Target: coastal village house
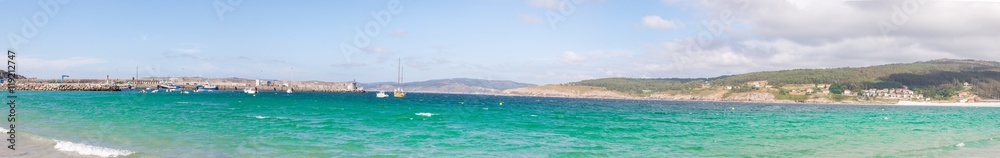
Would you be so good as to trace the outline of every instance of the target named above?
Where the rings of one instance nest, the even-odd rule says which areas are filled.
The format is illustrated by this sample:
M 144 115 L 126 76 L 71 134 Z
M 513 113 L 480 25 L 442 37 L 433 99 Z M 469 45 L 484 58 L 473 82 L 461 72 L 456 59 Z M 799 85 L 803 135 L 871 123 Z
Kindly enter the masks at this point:
M 874 98 L 897 99 L 902 99 L 917 100 L 925 98 L 922 94 L 917 94 L 913 91 L 908 89 L 905 85 L 904 88 L 880 89 L 882 90 L 876 89 L 871 89 L 860 92 L 862 96 Z

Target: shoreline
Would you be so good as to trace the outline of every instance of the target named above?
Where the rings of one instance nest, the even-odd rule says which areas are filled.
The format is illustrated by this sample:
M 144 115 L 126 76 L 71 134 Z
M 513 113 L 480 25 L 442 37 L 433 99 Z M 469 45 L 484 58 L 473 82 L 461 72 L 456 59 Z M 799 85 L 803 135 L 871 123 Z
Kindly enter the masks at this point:
M 725 104 L 703 103 L 707 101 L 697 101 L 657 102 L 649 101 L 651 102 L 639 101 L 625 101 L 603 100 L 581 98 L 567 99 L 546 99 L 542 97 L 524 96 L 499 95 L 477 96 L 475 94 L 463 95 L 462 94 L 456 95 L 431 95 L 436 93 L 412 92 L 416 95 L 411 98 L 401 99 L 379 100 L 374 98 L 373 94 L 342 94 L 338 96 L 345 96 L 348 98 L 340 98 L 344 100 L 356 100 L 356 103 L 361 103 L 359 104 L 351 103 L 335 105 L 333 109 L 340 108 L 345 108 L 349 109 L 365 107 L 369 107 L 371 109 L 359 109 L 356 111 L 368 111 L 372 109 L 379 110 L 372 112 L 386 114 L 383 116 L 373 116 L 369 118 L 386 118 L 397 117 L 397 118 L 388 120 L 398 120 L 392 124 L 398 124 L 402 125 L 416 123 L 411 120 L 403 120 L 406 118 L 404 117 L 419 118 L 415 121 L 422 121 L 426 123 L 429 120 L 432 121 L 450 121 L 448 119 L 464 119 L 476 116 L 481 116 L 498 113 L 503 114 L 495 118 L 511 118 L 534 119 L 541 119 L 557 121 L 568 120 L 577 120 L 581 122 L 587 122 L 592 121 L 585 118 L 603 118 L 601 120 L 614 121 L 619 121 L 617 122 L 606 122 L 604 121 L 596 122 L 598 126 L 604 124 L 614 125 L 622 121 L 632 121 L 627 119 L 614 119 L 618 117 L 611 117 L 614 116 L 654 116 L 652 117 L 642 117 L 640 118 L 659 119 L 662 117 L 672 117 L 685 118 L 676 121 L 682 121 L 693 122 L 707 120 L 713 120 L 716 118 L 728 119 L 720 121 L 727 122 L 733 122 L 730 120 L 747 120 L 747 117 L 723 117 L 707 115 L 695 111 L 696 114 L 687 113 L 688 115 L 683 114 L 689 110 L 699 110 L 702 108 L 692 108 L 690 107 L 711 106 L 722 107 L 727 113 L 729 109 L 729 104 Z M 117 127 L 128 126 L 132 124 L 116 123 L 115 124 L 101 123 L 104 121 L 116 121 L 114 120 L 103 120 L 83 121 L 99 125 L 99 126 L 88 125 L 84 124 L 79 126 L 60 126 L 58 125 L 72 124 L 71 122 L 67 123 L 49 124 L 48 128 L 38 128 L 41 129 L 51 129 L 49 130 L 43 130 L 49 132 L 39 137 L 46 139 L 45 143 L 38 146 L 37 150 L 31 150 L 24 146 L 26 150 L 34 154 L 22 155 L 20 157 L 97 157 L 95 156 L 87 156 L 82 153 L 110 155 L 118 154 L 116 155 L 126 155 L 118 157 L 153 157 L 169 155 L 186 155 L 190 156 L 193 154 L 187 154 L 181 153 L 187 149 L 185 146 L 177 144 L 157 146 L 138 145 L 135 144 L 143 144 L 143 142 L 156 142 L 156 140 L 165 140 L 163 139 L 146 139 L 142 136 L 138 136 L 134 135 L 130 136 L 122 136 L 120 137 L 114 134 L 122 134 L 124 133 L 105 130 L 98 130 L 95 132 L 101 132 L 97 136 L 101 137 L 82 137 L 78 135 L 55 132 L 55 134 L 51 131 L 73 130 L 73 127 L 85 127 L 89 126 L 94 127 L 99 127 L 109 129 L 117 129 L 120 131 L 126 130 Z M 807 109 L 811 111 L 821 111 L 819 112 L 828 111 L 840 111 L 838 109 L 843 109 L 861 112 L 859 115 L 834 115 L 834 117 L 830 117 L 830 115 L 814 116 L 809 117 L 815 119 L 835 118 L 839 118 L 835 116 L 860 116 L 857 118 L 853 118 L 868 123 L 861 127 L 880 127 L 885 125 L 881 123 L 890 123 L 907 124 L 907 122 L 901 122 L 897 120 L 890 121 L 891 118 L 897 118 L 895 117 L 904 118 L 895 114 L 901 114 L 901 113 L 890 109 L 889 112 L 880 112 L 885 115 L 867 116 L 865 112 L 869 112 L 876 111 L 880 108 L 884 108 L 888 110 L 891 107 L 877 106 L 862 107 L 860 106 L 855 107 L 853 106 L 832 106 L 816 105 L 796 106 L 793 104 L 777 104 L 779 105 L 771 104 L 735 104 L 736 109 L 734 109 L 734 113 L 740 113 L 740 115 L 727 115 L 730 116 L 746 116 L 742 114 L 760 114 L 750 116 L 762 116 L 760 117 L 770 116 L 776 113 L 788 114 L 793 116 L 800 115 L 806 115 L 811 113 L 804 113 L 797 110 L 786 110 L 789 109 Z M 181 106 L 176 104 L 172 105 L 168 103 L 177 103 L 184 100 L 179 100 L 169 99 L 171 100 L 164 102 L 168 104 L 159 104 L 158 109 L 165 110 L 156 112 L 157 113 L 165 113 L 162 115 L 156 115 L 154 116 L 167 117 L 171 117 L 170 113 L 175 113 L 179 111 L 202 111 L 200 109 L 209 109 L 205 111 L 215 111 L 212 109 L 221 109 L 219 110 L 227 113 L 207 115 L 196 115 L 200 117 L 211 117 L 209 118 L 197 118 L 197 120 L 211 120 L 233 118 L 232 120 L 238 120 L 244 123 L 235 124 L 225 124 L 217 127 L 223 128 L 227 128 L 245 127 L 249 128 L 254 126 L 244 126 L 244 125 L 256 123 L 281 123 L 288 122 L 288 124 L 293 124 L 298 121 L 293 121 L 289 122 L 289 119 L 294 120 L 311 120 L 310 117 L 327 117 L 329 116 L 312 114 L 304 115 L 286 115 L 287 113 L 281 112 L 283 113 L 244 113 L 244 111 L 258 111 L 253 109 L 227 110 L 223 110 L 227 107 L 221 106 L 215 107 L 203 105 L 214 105 L 209 103 L 199 104 L 182 103 L 185 105 Z M 240 157 L 247 157 L 254 154 L 260 154 L 263 158 L 268 156 L 263 154 L 272 154 L 269 156 L 274 156 L 278 154 L 282 154 L 291 155 L 283 152 L 281 153 L 273 153 L 256 152 L 244 150 L 239 150 L 240 148 L 231 150 L 221 149 L 216 150 L 214 149 L 211 151 L 225 151 L 214 154 L 209 154 L 209 157 L 213 156 L 217 156 L 221 157 L 225 156 Z M 495 111 L 494 106 L 497 104 L 489 105 L 491 101 L 516 101 L 519 103 L 514 103 L 514 107 L 507 107 L 510 108 L 537 110 L 542 110 L 540 111 L 517 111 L 505 112 Z M 228 142 L 234 142 L 245 143 L 243 144 L 236 144 L 230 145 L 238 147 L 242 145 L 252 145 L 252 143 L 261 143 L 260 139 L 248 139 L 244 140 L 239 137 L 225 137 L 222 139 L 232 140 L 236 141 L 208 141 L 202 144 L 214 144 L 218 143 L 219 146 Z M 926 147 L 920 146 L 921 149 L 937 149 L 941 146 L 951 146 L 951 145 L 964 142 L 969 144 L 970 148 L 977 147 L 974 149 L 985 148 L 989 148 L 987 147 L 976 146 L 977 142 L 984 142 L 976 140 L 983 140 L 983 138 L 977 138 L 975 139 L 964 139 L 962 140 L 945 142 L 945 145 L 938 145 Z M 54 100 L 62 100 L 71 101 L 75 101 L 71 98 L 77 94 L 82 94 L 91 93 L 100 96 L 100 95 L 109 96 L 117 96 L 122 95 L 127 96 L 136 94 L 133 92 L 128 92 L 115 94 L 115 92 L 68 92 L 63 94 L 68 94 L 68 98 L 63 98 L 51 99 Z M 316 105 L 325 105 L 322 100 L 330 100 L 327 96 L 339 95 L 335 93 L 316 93 L 309 95 L 302 95 L 305 96 L 309 96 L 316 97 L 313 99 L 319 100 L 321 103 L 309 105 L 296 106 L 298 107 L 302 107 L 302 110 L 309 111 L 317 111 L 311 107 L 316 107 Z M 334 131 L 327 128 L 297 128 L 302 129 L 306 131 L 282 131 L 280 132 L 296 133 L 294 132 L 305 133 L 311 133 L 315 132 L 318 134 L 325 134 L 324 131 L 328 131 L 335 134 L 338 131 Z M 657 125 L 672 124 L 680 125 L 680 127 L 693 127 L 708 126 L 701 123 L 681 123 L 666 121 L 647 121 L 653 123 L 661 123 Z M 910 107 L 898 107 L 901 109 L 908 109 L 920 112 L 910 116 L 918 117 L 922 114 L 939 114 L 934 111 L 929 111 L 924 108 Z M 948 108 L 953 110 L 946 110 L 960 114 L 956 112 L 965 111 L 982 112 L 985 114 L 991 114 L 990 109 L 985 110 L 972 108 Z M 214 103 L 220 103 L 231 102 L 235 100 L 243 100 L 242 98 L 250 97 L 247 95 L 236 95 L 235 94 L 240 92 L 232 92 L 234 95 L 225 94 L 223 96 L 236 96 L 230 99 L 233 100 L 221 101 L 210 101 Z M 493 131 L 514 128 L 525 128 L 522 130 L 531 130 L 524 126 L 510 125 L 503 125 L 499 126 L 494 126 L 494 130 L 488 130 Z M 784 125 L 796 125 L 801 124 L 802 121 L 794 122 L 779 121 L 784 119 L 783 117 L 765 117 L 770 119 L 779 120 L 774 122 Z M 581 113 L 557 113 L 560 111 L 578 111 L 581 107 L 583 108 L 595 110 L 600 110 L 599 112 L 589 113 L 591 112 Z M 446 100 L 431 101 L 436 104 L 409 104 L 408 102 L 414 101 L 418 99 L 431 100 L 444 99 L 448 99 Z M 865 136 L 866 133 L 843 133 L 838 136 L 846 136 L 844 137 L 837 137 L 843 140 L 851 140 L 844 138 L 846 137 Z M 712 137 L 715 135 L 719 135 L 726 134 L 723 132 L 715 132 L 719 130 L 702 130 L 705 131 L 711 131 L 699 137 Z M 269 109 L 267 108 L 260 108 L 260 106 L 253 106 L 253 104 L 233 104 L 227 106 L 236 108 L 245 107 L 258 107 L 255 109 Z M 476 102 L 485 104 L 481 107 L 479 104 L 459 105 L 455 103 L 459 101 L 468 101 L 470 100 L 477 100 Z M 72 111 L 62 110 L 55 114 L 64 114 L 62 115 L 54 115 L 57 116 L 63 116 L 82 115 Z M 891 149 L 898 152 L 889 153 L 891 154 L 904 156 L 910 151 L 905 148 L 896 149 Z M 377 106 L 369 106 L 373 102 L 388 102 L 388 106 L 399 107 L 397 108 L 388 108 Z M 800 135 L 795 139 L 799 139 L 807 141 L 815 139 L 814 134 L 807 134 L 805 135 Z M 580 103 L 575 105 L 584 105 L 586 104 L 603 105 L 607 106 L 582 106 L 578 107 L 571 104 L 564 104 L 552 103 L 554 102 L 573 102 Z M 365 152 L 366 149 L 350 148 L 355 150 L 345 151 L 346 152 L 355 152 L 351 154 L 368 154 L 372 152 Z M 140 106 L 108 106 L 123 109 L 128 109 L 146 107 L 151 107 L 148 105 L 142 105 Z M 910 140 L 904 135 L 891 135 L 889 136 L 873 137 L 878 138 L 884 137 L 889 138 L 899 138 L 899 140 Z M 278 147 L 264 147 L 258 146 L 252 149 L 262 149 L 259 151 L 277 151 Z M 516 105 L 518 104 L 535 104 L 541 106 L 546 106 L 546 108 L 518 108 L 520 107 L 524 107 L 524 105 Z M 745 133 L 749 136 L 769 136 L 768 132 L 762 131 L 761 132 Z M 848 145 L 841 145 L 839 149 L 856 149 L 860 150 L 866 148 L 866 146 L 858 147 L 857 146 L 853 147 Z M 645 141 L 641 141 L 634 144 L 625 144 L 632 146 L 640 146 L 646 144 L 653 144 L 659 142 Z M 937 134 L 951 136 L 964 136 L 959 133 L 954 133 L 939 132 L 935 133 L 926 133 L 929 134 Z M 757 110 L 741 109 L 741 107 L 755 107 L 773 110 L 771 110 L 752 112 Z M 666 110 L 668 109 L 686 110 L 684 111 L 679 111 L 678 115 L 673 115 L 668 112 L 658 111 L 661 110 Z M 154 129 L 164 128 L 169 129 L 170 126 L 142 126 L 152 130 L 150 131 L 158 131 Z M 916 127 L 936 127 L 937 124 L 916 124 Z M 730 127 L 711 126 L 708 128 L 727 129 L 741 129 L 738 127 L 732 128 Z M 192 131 L 192 133 L 210 132 L 217 131 L 217 129 L 207 129 L 209 130 Z M 184 135 L 189 131 L 177 131 L 175 132 L 171 132 L 172 135 Z M 222 133 L 218 134 L 201 135 L 199 136 L 219 137 L 226 135 Z M 366 138 L 377 138 L 382 136 L 375 134 L 365 134 Z M 183 99 L 182 95 L 176 94 L 172 94 L 163 96 L 178 97 L 175 99 Z M 617 130 L 616 132 L 624 134 L 630 134 L 631 130 Z M 614 145 L 614 140 L 606 139 L 596 140 L 597 141 L 606 142 L 602 140 L 607 140 L 608 144 Z M 726 148 L 737 148 L 740 146 L 713 146 L 711 147 Z M 395 129 L 395 131 L 406 132 L 411 130 L 403 128 Z M 43 106 L 60 107 L 63 105 L 55 104 L 47 104 Z M 199 143 L 202 140 L 212 140 L 203 138 L 201 139 L 188 139 Z M 571 127 L 571 128 L 583 130 L 590 130 L 589 128 L 583 127 Z M 757 128 L 765 129 L 769 129 L 774 126 L 757 126 Z M 107 141 L 116 139 L 127 140 L 130 141 L 123 142 Z M 415 147 L 412 150 L 431 150 L 427 148 Z M 338 148 L 339 146 L 330 145 L 330 148 L 333 148 L 349 150 L 348 148 Z M 491 120 L 504 121 L 503 119 L 472 119 L 475 120 Z M 629 126 L 624 128 L 637 129 L 642 129 L 642 127 Z M 900 129 L 906 129 L 905 132 L 917 132 L 915 131 L 910 131 L 910 126 L 905 128 L 897 128 Z M 127 103 L 132 101 L 126 100 L 118 100 L 117 103 Z M 36 97 L 34 98 L 41 98 L 36 101 L 47 101 L 48 99 L 41 97 Z M 424 115 L 419 113 L 433 113 L 434 117 Z M 852 124 L 848 121 L 837 121 L 841 124 Z M 402 110 L 405 109 L 415 107 L 422 108 L 415 110 Z M 384 121 L 381 119 L 367 119 L 375 122 Z M 34 155 L 39 153 L 44 154 L 50 153 L 60 155 Z M 480 112 L 479 108 L 487 105 L 489 109 L 484 109 Z M 333 110 L 329 113 L 345 113 L 345 112 Z M 813 156 L 821 156 L 828 153 L 817 153 Z M 549 126 L 534 126 L 532 128 L 545 128 Z M 605 150 L 595 151 L 596 152 L 615 152 L 613 151 Z M 345 118 L 349 118 L 355 115 L 341 115 Z M 947 117 L 951 119 L 961 120 L 966 118 L 959 118 Z M 916 141 L 912 143 L 925 143 L 929 141 Z M 979 115 L 979 118 L 988 118 L 987 115 Z M 170 149 L 168 150 L 149 150 L 152 149 L 161 149 L 158 147 L 163 147 L 163 149 Z M 230 134 L 243 132 L 241 131 L 230 131 Z M 368 128 L 363 126 L 353 127 L 359 129 Z M 56 93 L 50 93 L 55 97 L 61 97 Z M 469 110 L 452 110 L 457 108 L 464 108 Z M 973 126 L 962 129 L 974 130 Z M 540 99 L 544 101 L 535 103 L 535 99 Z M 930 108 L 933 109 L 938 109 L 943 112 L 945 108 Z M 817 126 L 830 126 L 823 124 L 813 124 Z M 627 126 L 629 122 L 622 122 L 623 126 Z M 165 136 L 154 138 L 166 138 L 171 135 L 164 135 Z M 584 115 L 587 117 L 572 117 L 575 116 L 580 116 L 576 114 Z M 47 123 L 65 122 L 67 121 L 57 121 L 53 122 L 51 121 Z M 357 130 L 357 133 L 364 133 L 364 130 Z M 305 99 L 302 103 L 313 102 Z M 144 114 L 137 113 L 133 116 L 141 116 Z M 162 101 L 161 99 L 154 99 L 153 102 Z M 646 105 L 656 105 L 658 104 L 663 106 L 643 106 Z M 618 111 L 624 109 L 631 109 L 624 112 Z M 259 105 L 269 105 L 269 103 L 260 103 Z M 912 142 L 891 142 L 894 143 L 910 143 Z M 468 111 L 473 111 L 473 110 L 480 113 L 471 113 Z M 273 125 L 272 127 L 283 127 L 279 125 Z M 425 120 L 418 119 L 425 117 L 429 119 Z M 868 136 L 876 135 L 877 133 L 868 134 Z M 309 155 L 298 155 L 306 158 Z M 351 98 L 353 97 L 369 97 L 367 98 Z M 157 125 L 154 123 L 149 124 L 142 124 L 145 125 Z M 796 140 L 788 140 L 791 142 L 799 142 Z M 819 149 L 816 147 L 808 147 L 811 149 Z M 822 132 L 822 127 L 819 127 L 819 132 Z M 656 132 L 657 131 L 646 130 L 642 131 Z M 418 138 L 417 140 L 423 140 L 427 138 Z M 939 122 L 938 123 L 946 124 L 949 122 Z M 192 109 L 178 109 L 180 108 L 194 108 Z M 60 143 L 63 143 L 62 147 L 58 147 Z M 809 133 L 814 133 L 818 130 L 814 130 Z M 0 157 L 7 157 L 2 154 L 0 154 Z M 622 117 L 625 118 L 637 118 L 635 117 Z M 558 106 L 560 105 L 572 105 L 570 106 Z M 128 144 L 136 145 L 137 146 L 129 146 Z M 391 151 L 382 151 L 385 152 L 392 152 L 397 150 Z M 251 103 L 244 100 L 243 102 L 246 103 Z M 585 119 L 572 119 L 574 118 L 583 118 Z M 876 120 L 865 120 L 874 118 Z M 397 125 L 386 125 L 389 126 L 399 126 Z M 558 125 L 551 125 L 554 128 Z M 606 129 L 610 129 L 615 127 L 604 128 Z M 418 113 L 416 117 L 413 113 Z M 537 116 L 527 116 L 529 115 L 539 115 Z M 346 136 L 350 136 L 352 134 L 346 134 Z M 302 140 L 310 139 L 308 138 L 303 138 Z M 754 142 L 746 141 L 750 144 Z M 739 145 L 746 144 L 748 143 L 736 144 Z M 539 151 L 543 151 L 545 149 L 539 149 Z M 44 95 L 34 95 L 37 96 L 46 96 Z M 289 104 L 292 105 L 301 105 L 299 104 Z M 263 129 L 253 129 L 256 130 L 265 130 Z M 274 97 L 279 95 L 270 95 Z M 106 116 L 115 116 L 114 114 Z M 567 118 L 563 118 L 563 116 L 568 116 Z M 922 130 L 927 128 L 918 128 Z M 88 131 L 93 129 L 84 129 Z M 199 137 L 198 133 L 194 135 Z M 30 143 L 25 142 L 27 146 Z M 206 146 L 197 146 L 201 148 Z M 319 153 L 323 155 L 328 153 Z M 872 153 L 876 155 L 881 153 Z M 77 107 L 85 107 L 83 106 L 74 106 Z M 685 134 L 684 132 L 677 135 Z M 333 100 L 334 102 L 338 102 L 337 100 Z M 56 104 L 60 102 L 52 102 Z M 780 108 L 772 108 L 776 106 Z M 553 111 L 551 112 L 543 112 L 545 111 Z M 946 115 L 950 113 L 942 113 Z M 67 119 L 71 117 L 63 117 Z M 150 119 L 154 121 L 158 119 Z M 190 121 L 194 123 L 198 121 Z M 503 138 L 499 136 L 495 138 Z M 440 138 L 444 140 L 448 138 Z M 764 140 L 768 138 L 760 138 Z M 361 144 L 365 146 L 369 144 Z M 541 146 L 545 148 L 549 146 Z M 836 152 L 832 150 L 828 152 Z M 868 155 L 860 155 L 864 157 Z M 904 111 L 902 114 L 907 114 Z M 206 122 L 213 122 L 211 121 L 203 121 Z M 718 123 L 721 124 L 728 124 L 726 123 Z M 583 149 L 586 150 L 593 150 L 591 149 Z M 98 103 L 94 105 L 101 105 Z M 557 107 L 555 108 L 548 108 L 550 107 Z M 639 107 L 637 108 L 630 108 L 632 107 Z M 840 114 L 844 113 L 834 112 Z M 222 92 L 225 93 L 231 93 L 229 92 Z M 710 109 L 709 114 L 712 112 Z M 43 110 L 38 112 L 44 112 Z M 393 112 L 391 111 L 399 111 L 397 112 Z M 649 126 L 655 126 L 656 124 Z M 455 130 L 461 130 L 460 128 Z M 30 132 L 29 130 L 24 132 Z M 93 133 L 92 131 L 87 133 Z M 872 136 L 867 138 L 873 138 Z M 872 145 L 878 145 L 877 143 Z M 76 149 L 74 150 L 68 150 L 70 149 Z M 204 155 L 204 153 L 198 153 Z M 293 140 L 298 141 L 299 139 Z M 336 118 L 331 118 L 332 120 Z M 44 122 L 39 122 L 40 124 Z M 642 151 L 636 150 L 638 152 Z M 540 152 L 546 154 L 548 153 Z M 225 126 L 229 125 L 229 127 Z M 288 112 L 293 113 L 295 112 Z M 47 141 L 52 140 L 54 141 Z
M 83 158 L 92 157 L 126 157 L 135 155 L 138 152 L 121 149 L 117 149 L 94 145 L 74 142 L 59 139 L 31 133 L 30 131 L 19 131 L 18 132 L 21 136 L 17 137 L 19 138 L 17 148 L 11 152 L 0 152 L 0 157 L 79 157 Z M 0 128 L 3 131 L 7 131 L 7 128 Z
M 837 105 L 860 106 L 921 106 L 944 107 L 1000 107 L 1000 103 L 951 103 L 929 102 L 901 101 L 895 103 L 877 102 L 864 103 L 862 102 L 821 102 L 813 101 L 799 102 L 788 100 L 775 100 L 763 101 L 759 100 L 747 101 L 710 100 L 695 100 L 675 99 L 653 98 L 627 97 L 594 97 L 572 96 L 544 95 L 513 94 L 511 93 L 475 93 L 453 92 L 418 91 L 413 91 L 409 93 L 447 94 L 468 95 L 485 95 L 500 96 L 523 97 L 557 98 L 568 99 L 599 99 L 622 100 L 645 101 L 667 101 L 690 102 L 734 103 L 782 104 L 797 105 Z M 324 91 L 296 90 L 296 92 L 338 93 L 349 93 L 358 91 Z M 71 90 L 49 89 L 42 90 L 24 89 L 19 90 L 30 91 L 89 91 L 87 90 Z M 106 90 L 90 90 L 93 91 L 108 91 Z M 260 89 L 266 91 L 272 89 Z M 229 90 L 232 91 L 239 91 L 237 90 Z
M 724 103 L 756 103 L 761 104 L 765 103 L 774 104 L 805 105 L 837 105 L 860 106 L 918 106 L 941 107 L 1000 107 L 1000 103 L 945 103 L 925 102 L 903 101 L 895 103 L 884 103 L 874 102 L 870 103 L 852 102 L 799 102 L 788 100 L 760 101 L 737 101 L 715 100 L 683 100 L 671 99 L 649 98 L 627 98 L 605 97 L 583 97 L 561 96 L 531 95 L 503 93 L 499 93 L 494 95 L 505 96 L 536 97 L 549 98 L 581 99 L 603 99 L 624 100 L 647 101 L 668 101 L 691 102 L 701 102 Z M 452 93 L 443 93 L 447 95 Z

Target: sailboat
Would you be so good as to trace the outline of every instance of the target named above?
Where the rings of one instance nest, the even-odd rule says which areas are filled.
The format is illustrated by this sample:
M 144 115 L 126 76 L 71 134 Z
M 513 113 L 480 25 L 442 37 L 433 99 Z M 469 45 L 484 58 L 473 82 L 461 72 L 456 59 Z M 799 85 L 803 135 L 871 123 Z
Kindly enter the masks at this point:
M 394 97 L 399 98 L 403 98 L 407 95 L 406 94 L 401 88 L 402 84 L 402 70 L 401 59 L 399 59 L 398 79 L 397 84 L 397 88 L 394 92 Z
M 289 77 L 290 75 L 288 83 L 287 83 L 283 86 L 287 87 L 286 93 L 289 94 L 293 93 L 293 89 L 292 89 L 290 84 L 293 79 L 293 76 L 292 71 L 289 71 Z M 291 68 L 289 69 L 294 69 L 292 68 Z

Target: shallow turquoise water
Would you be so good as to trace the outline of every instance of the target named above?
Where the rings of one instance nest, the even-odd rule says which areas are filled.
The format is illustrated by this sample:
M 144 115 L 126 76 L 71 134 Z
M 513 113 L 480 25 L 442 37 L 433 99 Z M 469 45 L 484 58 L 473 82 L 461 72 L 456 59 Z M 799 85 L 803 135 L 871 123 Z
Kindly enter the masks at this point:
M 729 103 L 577 99 L 412 93 L 404 99 L 376 99 L 373 93 L 303 93 L 287 94 L 264 93 L 254 96 L 236 92 L 141 94 L 134 92 L 19 92 L 18 129 L 47 138 L 109 148 L 133 151 L 137 157 L 355 157 L 382 156 L 425 157 L 752 157 L 974 157 L 1000 154 L 1000 108 L 970 107 L 921 107 Z

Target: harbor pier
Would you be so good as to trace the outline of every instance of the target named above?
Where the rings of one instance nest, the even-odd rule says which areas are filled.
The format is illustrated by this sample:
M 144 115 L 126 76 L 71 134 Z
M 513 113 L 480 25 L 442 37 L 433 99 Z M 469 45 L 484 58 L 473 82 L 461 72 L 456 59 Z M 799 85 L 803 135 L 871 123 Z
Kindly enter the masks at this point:
M 357 87 L 357 83 L 351 82 L 333 82 L 311 81 L 293 81 L 271 80 L 256 80 L 233 78 L 220 79 L 200 78 L 143 78 L 139 79 L 31 79 L 21 79 L 17 80 L 16 90 L 57 91 L 119 91 L 129 89 L 142 89 L 151 88 L 156 89 L 158 85 L 173 85 L 188 90 L 195 90 L 198 86 L 211 85 L 215 86 L 220 90 L 242 90 L 248 87 L 255 88 L 259 91 L 285 91 L 288 89 L 292 89 L 297 92 L 363 92 L 363 88 Z

